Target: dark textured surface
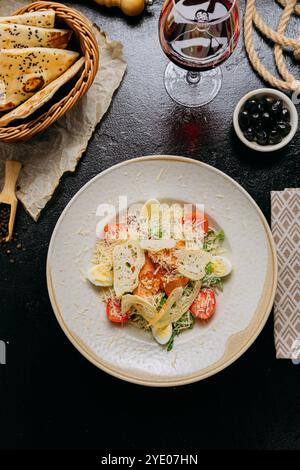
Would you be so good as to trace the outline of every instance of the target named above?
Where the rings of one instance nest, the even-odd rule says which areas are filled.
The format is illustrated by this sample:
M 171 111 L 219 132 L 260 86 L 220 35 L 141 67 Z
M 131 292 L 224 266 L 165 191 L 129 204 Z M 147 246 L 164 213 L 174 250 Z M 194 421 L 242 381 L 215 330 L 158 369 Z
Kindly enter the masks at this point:
M 300 449 L 300 399 L 299 378 L 300 366 L 296 367 L 289 361 L 275 361 L 272 317 L 255 343 L 237 362 L 221 373 L 203 382 L 175 389 L 149 389 L 121 382 L 100 371 L 81 356 L 69 342 L 57 323 L 51 308 L 46 288 L 45 269 L 47 250 L 52 231 L 61 212 L 73 195 L 92 177 L 115 163 L 134 157 L 151 154 L 170 154 L 188 156 L 208 163 L 224 171 L 238 181 L 252 195 L 269 220 L 270 210 L 270 190 L 299 186 L 299 132 L 289 147 L 277 154 L 256 154 L 243 147 L 234 135 L 231 123 L 234 106 L 241 95 L 263 84 L 249 67 L 241 39 L 237 51 L 224 67 L 224 84 L 219 96 L 211 104 L 200 110 L 189 111 L 173 103 L 165 93 L 162 76 L 167 61 L 160 49 L 157 34 L 157 24 L 161 3 L 157 3 L 139 19 L 128 20 L 117 11 L 101 8 L 90 2 L 75 2 L 113 38 L 123 41 L 128 62 L 128 72 L 106 116 L 97 128 L 86 153 L 74 174 L 65 175 L 53 198 L 36 224 L 19 208 L 16 225 L 19 240 L 27 250 L 23 252 L 14 245 L 10 257 L 0 249 L 0 339 L 8 341 L 6 366 L 0 366 L 1 405 L 0 410 L 0 448 L 154 448 L 192 449 L 217 448 Z M 271 0 L 260 0 L 260 5 L 274 24 L 277 8 Z M 271 53 L 260 44 L 260 55 L 272 63 Z M 295 22 L 295 27 L 291 34 L 299 33 L 299 23 Z

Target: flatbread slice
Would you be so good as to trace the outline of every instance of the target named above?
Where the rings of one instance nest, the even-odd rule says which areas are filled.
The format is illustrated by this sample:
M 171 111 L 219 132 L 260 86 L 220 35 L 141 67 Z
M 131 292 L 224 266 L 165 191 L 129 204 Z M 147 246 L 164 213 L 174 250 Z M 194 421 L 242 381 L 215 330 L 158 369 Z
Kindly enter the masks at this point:
M 145 257 L 144 252 L 140 247 L 138 241 L 134 240 L 129 240 L 121 245 L 118 245 L 114 248 L 113 253 L 114 287 L 117 297 L 120 297 L 124 294 L 133 292 L 138 285 L 139 279 L 139 273 L 145 262 Z
M 0 89 L 5 91 L 0 96 L 0 111 L 6 111 L 14 108 L 28 99 L 35 93 L 43 88 L 67 70 L 79 57 L 79 53 L 67 50 L 44 48 L 28 48 L 26 49 L 4 49 L 0 50 L 0 84 L 2 82 Z
M 26 13 L 21 15 L 17 15 L 4 17 L 0 17 L 0 23 L 9 23 L 20 24 L 24 25 L 42 27 L 49 28 L 53 28 L 55 23 L 55 10 L 47 10 L 45 11 L 39 11 Z
M 180 274 L 187 277 L 192 280 L 201 280 L 205 275 L 205 269 L 207 265 L 212 259 L 212 255 L 205 251 L 200 249 L 196 250 L 180 249 L 182 250 L 175 250 L 174 255 L 177 259 L 177 269 Z
M 85 61 L 83 57 L 78 60 L 72 66 L 56 79 L 49 84 L 44 88 L 36 93 L 23 103 L 13 110 L 8 113 L 4 114 L 0 119 L 0 127 L 5 127 L 11 122 L 17 119 L 24 119 L 31 115 L 38 109 L 51 99 L 56 92 L 62 85 L 66 83 L 72 78 L 73 78 L 83 65 Z
M 33 47 L 44 47 L 66 49 L 72 34 L 71 30 L 64 29 L 46 28 L 28 26 L 17 24 L 0 24 L 0 49 L 9 49 Z
M 133 306 L 143 318 L 149 323 L 150 323 L 157 313 L 155 307 L 144 297 L 137 295 L 126 294 L 121 297 L 121 309 L 122 313 L 126 313 Z
M 183 289 L 182 287 L 178 287 L 173 290 L 167 300 L 162 307 L 151 321 L 150 324 L 152 326 L 158 323 L 158 322 L 166 317 L 170 317 L 172 312 L 171 311 L 174 306 L 178 305 L 182 297 L 183 293 Z M 171 321 L 168 323 L 170 324 L 173 322 Z M 184 311 L 182 314 L 185 313 Z M 168 325 L 163 325 L 166 326 Z
M 187 289 L 184 290 L 182 295 L 180 299 L 176 302 L 172 304 L 171 308 L 161 316 L 158 321 L 154 321 L 156 328 L 160 329 L 164 329 L 170 324 L 174 323 L 180 319 L 184 313 L 186 313 L 191 305 L 194 301 L 198 294 L 201 286 L 201 281 L 196 281 L 191 291 Z M 172 293 L 178 289 L 177 287 Z

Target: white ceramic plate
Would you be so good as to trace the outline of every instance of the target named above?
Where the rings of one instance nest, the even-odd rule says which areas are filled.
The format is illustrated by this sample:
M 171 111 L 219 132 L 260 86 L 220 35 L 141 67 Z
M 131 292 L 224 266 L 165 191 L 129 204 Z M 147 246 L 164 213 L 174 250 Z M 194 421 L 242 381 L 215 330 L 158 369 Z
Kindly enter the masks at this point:
M 95 177 L 76 194 L 61 215 L 52 236 L 48 254 L 47 267 L 48 290 L 54 311 L 60 325 L 72 343 L 84 356 L 101 369 L 119 378 L 136 383 L 153 386 L 174 386 L 193 382 L 209 376 L 225 368 L 239 357 L 253 342 L 265 324 L 273 303 L 277 278 L 277 266 L 274 246 L 270 230 L 264 217 L 257 205 L 245 190 L 225 174 L 206 164 L 180 157 L 162 156 L 150 156 L 127 161 L 112 167 Z M 106 318 L 104 305 L 100 302 L 98 291 L 85 278 L 92 256 L 96 240 L 96 209 L 101 202 L 117 204 L 119 195 L 127 195 L 129 205 L 152 198 L 174 202 L 204 203 L 206 211 L 213 226 L 222 227 L 226 232 L 226 246 L 235 270 L 226 282 L 224 292 L 217 297 L 217 313 L 206 326 L 196 322 L 194 329 L 183 333 L 176 339 L 173 350 L 169 352 L 155 342 L 151 335 L 132 326 L 119 327 L 110 323 Z

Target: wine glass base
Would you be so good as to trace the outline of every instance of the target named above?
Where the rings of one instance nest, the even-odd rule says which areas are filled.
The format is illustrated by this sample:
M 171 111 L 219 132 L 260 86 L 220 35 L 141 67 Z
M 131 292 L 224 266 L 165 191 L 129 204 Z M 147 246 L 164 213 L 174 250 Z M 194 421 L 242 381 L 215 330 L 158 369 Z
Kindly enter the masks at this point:
M 170 61 L 165 70 L 164 81 L 166 90 L 170 97 L 176 102 L 186 107 L 200 107 L 212 101 L 219 92 L 222 84 L 222 73 L 220 67 L 211 70 L 198 73 L 191 77 L 189 72 L 177 66 Z

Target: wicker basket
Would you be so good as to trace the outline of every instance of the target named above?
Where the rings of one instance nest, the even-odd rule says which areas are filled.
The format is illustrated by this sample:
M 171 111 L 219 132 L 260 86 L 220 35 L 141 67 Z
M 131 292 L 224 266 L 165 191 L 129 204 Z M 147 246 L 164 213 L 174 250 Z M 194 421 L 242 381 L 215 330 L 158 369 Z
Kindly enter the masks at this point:
M 76 104 L 81 97 L 85 94 L 91 85 L 98 69 L 99 59 L 99 52 L 97 42 L 90 25 L 87 19 L 74 10 L 60 3 L 43 1 L 39 1 L 28 5 L 18 10 L 13 14 L 22 14 L 27 12 L 51 9 L 55 10 L 57 19 L 65 23 L 69 28 L 73 30 L 78 41 L 78 46 L 82 54 L 85 58 L 85 65 L 80 76 L 72 89 L 67 91 L 66 95 L 53 105 L 46 111 L 44 107 L 41 108 L 41 115 L 19 125 L 6 127 L 0 127 L 0 141 L 10 143 L 24 141 L 28 140 L 44 130 L 58 119 Z

